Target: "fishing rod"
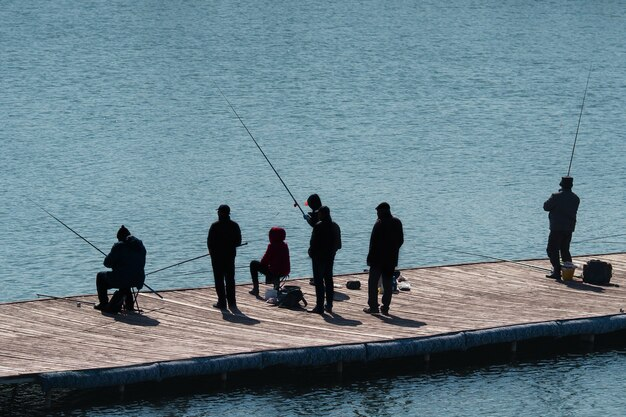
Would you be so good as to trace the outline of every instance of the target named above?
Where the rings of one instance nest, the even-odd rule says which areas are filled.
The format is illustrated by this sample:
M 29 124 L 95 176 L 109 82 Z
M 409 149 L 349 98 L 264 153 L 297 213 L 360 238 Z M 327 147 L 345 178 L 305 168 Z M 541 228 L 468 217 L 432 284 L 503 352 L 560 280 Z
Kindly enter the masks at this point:
M 307 216 L 306 215 L 293 195 L 265 153 L 256 140 L 235 109 L 220 88 L 216 83 L 216 86 L 222 96 L 228 104 L 231 109 L 247 132 L 252 139 L 256 146 L 262 154 L 278 178 L 293 200 L 294 202 L 294 207 L 296 207 L 302 212 L 303 216 Z
M 31 199 L 27 197 L 26 198 L 45 212 L 73 233 L 91 246 L 98 251 L 103 255 L 106 256 L 106 254 L 101 250 L 81 235 L 62 221 L 36 202 Z
M 422 246 L 434 249 L 445 250 L 449 250 L 453 252 L 474 256 L 483 257 L 481 258 L 491 259 L 504 262 L 517 264 L 523 266 L 537 269 L 545 271 L 551 271 L 551 269 L 521 262 L 502 258 L 494 257 L 486 255 L 469 252 L 457 250 L 449 248 L 446 248 L 428 245 L 422 245 Z
M 66 224 L 47 210 L 42 206 L 37 203 L 31 199 L 27 197 L 27 199 L 37 206 L 57 221 L 65 227 L 83 240 L 106 257 L 107 255 L 100 249 L 93 244 L 88 240 Z M 153 293 L 162 299 L 163 298 L 160 294 L 145 283 L 143 285 L 147 288 Z
M 78 307 L 81 304 L 95 305 L 97 303 L 77 299 L 68 297 L 60 297 L 49 295 L 36 293 L 37 297 L 44 297 L 56 300 L 61 300 L 71 302 L 76 302 Z
M 146 273 L 146 276 L 177 266 L 181 265 L 185 263 L 189 262 L 206 257 L 211 255 L 208 253 L 201 255 L 193 258 L 182 261 L 172 265 L 170 265 L 160 269 Z M 240 244 L 238 247 L 247 245 L 249 243 L 247 242 Z
M 592 68 L 592 65 L 590 65 L 589 71 L 583 98 L 580 112 L 578 122 L 577 129 L 575 135 L 575 140 L 573 146 L 570 160 L 567 173 L 567 177 L 568 175 L 569 177 L 571 168 L 574 155 L 574 153 L 577 141 L 577 137 L 579 130 L 582 115 L 584 107 L 587 90 L 590 77 Z

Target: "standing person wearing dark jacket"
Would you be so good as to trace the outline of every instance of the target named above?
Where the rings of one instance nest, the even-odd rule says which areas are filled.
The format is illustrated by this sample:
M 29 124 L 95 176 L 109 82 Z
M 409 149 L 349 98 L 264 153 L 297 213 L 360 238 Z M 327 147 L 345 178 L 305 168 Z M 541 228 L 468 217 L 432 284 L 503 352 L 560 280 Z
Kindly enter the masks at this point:
M 306 199 L 305 205 L 309 207 L 312 211 L 304 215 L 304 218 L 311 227 L 315 226 L 319 220 L 319 210 L 322 206 L 321 200 L 318 194 L 312 194 Z M 310 285 L 315 285 L 314 279 L 312 277 L 309 282 Z
M 142 288 L 145 280 L 145 273 L 144 269 L 146 260 L 146 250 L 141 240 L 131 235 L 130 231 L 122 224 L 117 233 L 118 242 L 114 244 L 110 252 L 105 258 L 103 263 L 105 267 L 111 268 L 111 271 L 98 272 L 96 278 L 96 284 L 99 302 L 94 308 L 98 310 L 107 311 L 109 301 L 107 290 L 113 288 L 118 288 L 120 292 L 125 298 L 125 308 L 132 311 L 134 302 L 131 291 L 131 287 Z
M 312 260 L 313 274 L 316 296 L 316 307 L 310 311 L 313 313 L 323 314 L 325 309 L 328 313 L 332 313 L 334 293 L 333 272 L 334 261 L 336 252 L 341 248 L 341 234 L 339 226 L 333 221 L 330 215 L 330 209 L 323 205 L 319 210 L 319 220 L 313 229 L 308 253 Z M 326 297 L 326 304 L 324 307 L 324 297 Z
M 265 253 L 260 261 L 254 260 L 250 262 L 250 271 L 253 284 L 253 288 L 249 293 L 258 297 L 259 291 L 258 272 L 264 274 L 266 278 L 266 283 L 273 283 L 275 289 L 279 289 L 279 278 L 290 274 L 290 262 L 288 245 L 285 241 L 286 233 L 285 229 L 278 227 L 272 227 L 269 232 L 269 243 Z
M 207 242 L 208 251 L 211 259 L 216 291 L 218 298 L 218 302 L 212 306 L 219 309 L 226 309 L 227 304 L 231 310 L 236 309 L 235 282 L 235 266 L 236 248 L 241 245 L 242 241 L 241 232 L 238 224 L 230 219 L 230 208 L 226 205 L 220 205 L 217 211 L 218 216 L 218 220 L 211 225 L 208 233 Z
M 367 257 L 367 264 L 370 268 L 368 280 L 368 303 L 369 307 L 364 308 L 364 312 L 370 314 L 376 314 L 380 312 L 386 315 L 388 314 L 392 296 L 392 279 L 394 271 L 398 263 L 399 251 L 404 241 L 403 230 L 401 221 L 391 215 L 390 206 L 387 202 L 382 202 L 376 208 L 378 218 L 371 233 L 369 251 Z M 382 306 L 379 310 L 378 297 L 378 283 L 382 276 L 383 287 Z
M 561 266 L 560 259 L 564 262 L 571 262 L 572 258 L 570 252 L 570 244 L 573 232 L 575 228 L 577 213 L 580 201 L 579 197 L 572 191 L 573 183 L 573 178 L 565 175 L 560 182 L 561 189 L 558 193 L 553 193 L 543 206 L 544 210 L 549 212 L 550 233 L 546 250 L 552 266 L 552 272 L 545 277 L 561 280 Z

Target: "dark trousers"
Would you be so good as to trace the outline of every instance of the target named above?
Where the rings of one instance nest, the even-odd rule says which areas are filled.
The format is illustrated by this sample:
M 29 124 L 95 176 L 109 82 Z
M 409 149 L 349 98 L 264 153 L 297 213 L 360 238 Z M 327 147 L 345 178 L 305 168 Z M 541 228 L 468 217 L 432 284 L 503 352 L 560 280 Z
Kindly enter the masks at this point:
M 236 306 L 235 287 L 235 259 L 212 259 L 212 265 L 216 291 L 218 298 L 218 304 L 224 307 L 228 304 L 231 308 Z
M 326 298 L 326 305 L 331 309 L 333 305 L 334 291 L 333 273 L 334 257 L 330 258 L 313 259 L 312 262 L 313 275 L 316 297 L 316 307 L 323 308 L 324 306 L 324 298 Z
M 130 287 L 120 287 L 118 283 L 114 282 L 113 275 L 107 272 L 98 272 L 96 279 L 96 285 L 99 303 L 104 305 L 108 303 L 108 290 L 114 288 L 119 288 L 119 292 L 125 297 L 125 305 L 128 307 L 133 307 L 134 301 Z
M 550 231 L 546 251 L 553 269 L 554 274 L 560 275 L 561 271 L 561 260 L 564 262 L 571 262 L 572 258 L 570 252 L 570 244 L 572 236 L 572 231 Z
M 254 260 L 250 262 L 250 271 L 253 284 L 254 288 L 257 289 L 259 288 L 258 273 L 265 275 L 265 284 L 273 283 L 276 290 L 279 284 L 279 277 L 269 271 L 269 268 L 258 261 Z
M 378 301 L 378 281 L 382 278 L 383 293 L 382 300 L 382 306 L 387 309 L 389 308 L 391 301 L 393 289 L 393 276 L 394 268 L 371 267 L 369 272 L 368 283 L 368 306 L 373 309 L 378 309 L 379 306 Z

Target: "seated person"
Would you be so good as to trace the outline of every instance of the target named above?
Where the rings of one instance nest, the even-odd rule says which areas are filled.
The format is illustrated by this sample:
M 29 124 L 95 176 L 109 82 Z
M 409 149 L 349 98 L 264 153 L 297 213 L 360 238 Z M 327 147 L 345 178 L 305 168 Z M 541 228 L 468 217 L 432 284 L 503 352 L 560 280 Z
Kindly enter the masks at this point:
M 278 289 L 280 277 L 290 274 L 290 262 L 288 245 L 284 241 L 286 237 L 286 232 L 283 228 L 277 227 L 272 227 L 269 232 L 269 243 L 265 253 L 260 262 L 256 260 L 251 261 L 250 266 L 250 271 L 254 288 L 249 293 L 258 297 L 259 291 L 258 273 L 260 272 L 266 276 L 265 284 L 273 283 L 275 289 Z
M 117 241 L 113 246 L 110 252 L 104 259 L 104 266 L 113 269 L 109 271 L 97 272 L 96 284 L 99 302 L 94 308 L 106 312 L 109 306 L 108 289 L 114 288 L 118 288 L 125 299 L 124 303 L 127 310 L 132 310 L 134 302 L 131 291 L 131 287 L 135 287 L 140 290 L 143 285 L 145 280 L 145 274 L 144 270 L 146 258 L 146 250 L 141 240 L 131 235 L 130 231 L 123 224 L 117 233 Z

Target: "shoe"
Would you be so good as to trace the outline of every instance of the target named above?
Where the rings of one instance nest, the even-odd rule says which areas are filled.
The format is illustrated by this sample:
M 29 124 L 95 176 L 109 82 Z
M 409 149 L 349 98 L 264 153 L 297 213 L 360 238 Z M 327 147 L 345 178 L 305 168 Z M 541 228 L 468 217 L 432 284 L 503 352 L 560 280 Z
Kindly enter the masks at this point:
M 546 278 L 549 278 L 557 280 L 561 280 L 561 278 L 560 274 L 551 273 L 546 275 Z
M 375 308 L 367 307 L 363 309 L 363 312 L 367 314 L 379 314 L 380 312 L 381 311 L 377 308 Z
M 325 305 L 324 309 L 327 313 L 332 314 L 332 305 L 327 305 L 329 304 Z
M 384 307 L 384 306 L 380 308 L 381 315 L 382 314 L 386 316 L 390 315 L 389 314 L 389 307 Z
M 249 291 L 249 294 L 256 296 L 260 295 L 259 294 L 259 289 L 257 288 L 253 288 L 253 289 Z
M 226 305 L 224 304 L 222 304 L 218 302 L 218 303 L 213 304 L 213 307 L 217 309 L 224 310 L 226 309 Z
M 308 312 L 312 313 L 321 314 L 323 315 L 324 313 L 324 309 L 322 307 L 318 306 L 317 306 Z
M 94 304 L 93 308 L 100 311 L 105 311 L 108 305 L 108 303 L 99 303 L 95 305 Z

